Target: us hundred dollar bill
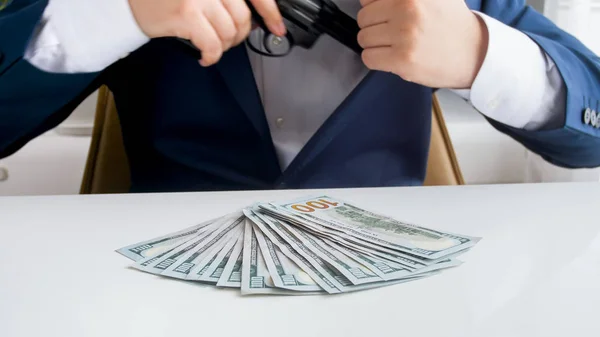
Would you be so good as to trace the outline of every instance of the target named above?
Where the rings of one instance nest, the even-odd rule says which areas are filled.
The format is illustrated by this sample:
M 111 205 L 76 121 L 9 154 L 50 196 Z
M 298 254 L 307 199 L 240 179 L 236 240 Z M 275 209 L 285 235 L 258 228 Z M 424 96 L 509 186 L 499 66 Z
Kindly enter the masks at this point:
M 201 274 L 198 280 L 212 283 L 216 284 L 219 280 L 224 270 L 226 265 L 233 253 L 236 245 L 238 241 L 243 239 L 243 231 L 240 231 L 238 235 L 228 242 L 219 253 Z
M 302 221 L 295 218 L 293 223 L 298 226 L 328 242 L 335 242 L 336 246 L 345 248 L 345 252 L 358 254 L 364 262 L 366 259 L 380 261 L 377 265 L 381 267 L 388 266 L 395 270 L 385 269 L 389 272 L 384 279 L 397 279 L 405 277 L 413 277 L 410 275 L 424 274 L 428 272 L 457 266 L 463 263 L 453 258 L 462 254 L 470 248 L 468 248 L 452 253 L 446 256 L 433 259 L 424 259 L 367 242 L 358 240 L 344 233 L 340 232 L 330 235 L 333 231 L 305 219 L 306 224 L 310 224 L 311 228 L 303 225 Z M 282 209 L 278 206 L 269 204 L 265 210 L 264 204 L 260 204 L 260 210 L 267 211 L 270 217 L 280 216 L 278 219 L 285 223 L 290 214 L 287 210 Z M 323 236 L 321 231 L 325 231 L 329 233 Z M 411 272 L 407 274 L 406 268 Z
M 340 252 L 360 263 L 362 263 L 383 279 L 388 280 L 405 277 L 411 274 L 411 270 L 401 265 L 398 265 L 394 263 L 390 263 L 384 260 L 375 258 L 357 251 L 349 249 L 334 242 L 324 237 L 323 241 L 327 246 L 332 247 L 334 251 Z
M 234 221 L 225 221 L 226 225 L 220 222 L 217 223 L 213 226 L 212 231 L 208 231 L 200 235 L 180 246 L 166 253 L 147 260 L 145 259 L 139 261 L 134 264 L 133 267 L 142 271 L 154 274 L 160 274 L 179 260 L 188 257 L 196 251 L 197 247 L 208 247 L 207 242 L 213 242 L 213 243 L 230 230 L 239 224 Z
M 241 273 L 242 269 L 243 247 L 243 237 L 238 239 L 231 253 L 229 258 L 226 263 L 222 273 L 217 282 L 217 287 L 241 288 Z
M 134 268 L 142 271 L 146 271 L 146 269 L 153 265 L 175 251 L 186 249 L 190 246 L 198 243 L 198 241 L 203 240 L 213 232 L 222 221 L 218 221 L 208 226 L 206 230 L 181 244 L 173 247 L 162 252 L 156 255 L 148 256 L 142 259 L 135 262 L 132 266 Z
M 352 282 L 328 262 L 313 251 L 290 233 L 289 233 L 284 225 L 281 221 L 260 213 L 252 212 L 257 216 L 266 224 L 268 228 L 281 237 L 290 247 L 294 251 L 304 258 L 311 266 L 317 270 L 339 290 L 343 292 L 351 291 Z
M 419 274 L 412 273 L 400 278 L 396 278 L 390 281 L 386 281 L 382 279 L 373 282 L 358 284 L 354 285 L 342 274 L 329 263 L 319 257 L 293 238 L 286 230 L 283 222 L 266 215 L 256 214 L 269 226 L 282 237 L 285 237 L 294 249 L 301 251 L 303 256 L 311 263 L 321 265 L 325 271 L 328 278 L 335 280 L 334 283 L 342 292 L 351 292 L 387 286 L 395 284 L 404 280 L 411 280 L 415 278 L 420 278 L 432 275 L 434 270 L 447 268 L 460 262 L 453 261 L 449 261 L 444 265 L 438 265 L 431 269 Z
M 262 212 L 282 221 L 296 225 L 318 236 L 331 239 L 345 246 L 364 251 L 404 265 L 408 268 L 418 269 L 430 264 L 433 264 L 446 258 L 445 257 L 432 260 L 397 251 L 363 240 L 359 237 L 335 230 L 312 221 L 301 216 L 290 212 L 282 207 L 272 204 L 260 204 L 259 207 Z
M 297 251 L 288 243 L 284 240 L 270 227 L 265 223 L 266 222 L 250 209 L 244 209 L 244 213 L 251 221 L 255 223 L 262 233 L 272 241 L 281 251 L 285 255 L 298 265 L 301 268 L 322 288 L 329 293 L 339 293 L 342 291 L 333 283 L 338 283 L 337 281 L 332 282 L 331 277 L 324 275 L 323 269 L 315 267 L 301 254 Z
M 305 198 L 290 202 L 276 203 L 280 207 L 304 218 L 335 230 L 343 232 L 369 242 L 426 259 L 436 259 L 470 247 L 477 243 L 478 238 L 442 232 L 399 221 L 395 219 L 369 211 L 327 196 L 319 196 L 312 198 Z
M 207 230 L 207 226 L 215 222 L 218 219 L 212 219 L 205 222 L 187 228 L 180 231 L 133 244 L 116 250 L 120 254 L 134 261 L 138 261 L 148 257 L 153 257 L 172 249 L 186 242 L 195 236 Z
M 383 279 L 366 267 L 358 263 L 342 254 L 336 254 L 337 252 L 335 248 L 325 245 L 323 241 L 315 236 L 305 231 L 297 230 L 284 222 L 280 221 L 279 223 L 282 227 L 286 236 L 291 234 L 305 246 L 331 265 L 347 278 L 354 285 L 383 281 Z
M 295 263 L 282 253 L 280 249 L 267 237 L 263 235 L 258 226 L 253 225 L 255 235 L 272 280 L 276 287 L 301 292 L 323 292 L 323 289 L 304 271 Z
M 217 259 L 222 251 L 224 256 L 234 245 L 238 238 L 243 232 L 243 224 L 241 223 L 237 227 L 219 241 L 212 250 L 206 252 L 198 257 L 199 262 L 190 270 L 186 278 L 188 280 L 205 281 L 209 281 L 208 270 L 211 264 L 220 264 Z
M 154 267 L 155 269 L 166 268 L 159 274 L 166 276 L 182 279 L 187 279 L 192 272 L 192 270 L 197 273 L 207 264 L 210 263 L 210 259 L 214 257 L 227 242 L 229 238 L 235 230 L 243 221 L 244 217 L 240 217 L 218 229 L 205 240 L 183 254 L 178 254 L 177 258 L 175 253 L 171 258 L 172 262 L 167 259 L 157 263 Z
M 250 221 L 246 221 L 244 233 L 244 242 L 242 266 L 241 291 L 242 295 L 271 294 L 284 294 L 289 292 L 283 289 L 277 289 L 271 280 L 270 274 L 267 269 L 254 232 L 253 227 Z

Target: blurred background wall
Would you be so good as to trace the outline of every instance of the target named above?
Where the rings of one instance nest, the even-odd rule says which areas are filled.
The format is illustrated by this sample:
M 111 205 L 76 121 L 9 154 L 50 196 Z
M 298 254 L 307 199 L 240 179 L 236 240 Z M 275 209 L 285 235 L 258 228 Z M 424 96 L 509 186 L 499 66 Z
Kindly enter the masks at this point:
M 600 170 L 568 170 L 552 166 L 511 139 L 495 130 L 469 105 L 448 91 L 441 90 L 438 95 L 446 118 L 447 124 L 466 182 L 471 184 L 515 183 L 569 181 L 600 181 Z M 96 93 L 83 102 L 65 122 L 55 129 L 32 141 L 20 151 L 11 157 L 0 160 L 0 195 L 71 194 L 78 193 L 89 145 L 95 107 Z M 600 54 L 600 0 L 528 0 L 529 4 L 552 20 L 558 25 L 580 39 L 589 47 Z

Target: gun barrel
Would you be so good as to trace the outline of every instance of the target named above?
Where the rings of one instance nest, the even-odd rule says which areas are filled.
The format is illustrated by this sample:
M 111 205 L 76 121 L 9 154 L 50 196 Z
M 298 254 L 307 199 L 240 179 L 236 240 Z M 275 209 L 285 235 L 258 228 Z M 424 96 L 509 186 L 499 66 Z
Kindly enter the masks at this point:
M 327 0 L 323 0 L 323 6 L 320 12 L 317 24 L 322 31 L 354 51 L 359 54 L 362 53 L 363 49 L 358 43 L 357 38 L 360 29 L 355 19 L 347 15 L 331 2 Z

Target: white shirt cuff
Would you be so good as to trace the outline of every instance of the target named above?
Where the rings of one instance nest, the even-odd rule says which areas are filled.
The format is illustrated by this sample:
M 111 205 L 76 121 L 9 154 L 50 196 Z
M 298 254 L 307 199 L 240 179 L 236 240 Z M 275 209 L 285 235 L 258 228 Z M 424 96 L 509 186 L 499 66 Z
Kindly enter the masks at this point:
M 127 0 L 51 0 L 44 13 L 43 18 L 33 36 L 24 56 L 26 60 L 36 67 L 49 72 L 69 73 L 92 72 L 100 71 L 141 46 L 149 40 L 139 27 L 132 13 Z
M 566 88 L 558 70 L 554 63 L 536 43 L 524 33 L 480 12 L 475 12 L 486 24 L 489 34 L 488 50 L 481 68 L 470 90 L 451 90 L 462 97 L 470 101 L 474 108 L 486 116 L 501 123 L 517 128 L 529 130 L 535 130 L 559 127 L 564 121 L 566 108 L 565 103 Z

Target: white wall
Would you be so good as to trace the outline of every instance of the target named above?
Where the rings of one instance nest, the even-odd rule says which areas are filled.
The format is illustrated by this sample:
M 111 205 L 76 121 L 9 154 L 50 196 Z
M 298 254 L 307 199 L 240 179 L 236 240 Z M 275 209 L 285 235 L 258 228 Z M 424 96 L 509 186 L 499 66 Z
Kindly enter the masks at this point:
M 525 182 L 525 173 L 527 154 L 524 147 L 507 136 L 495 130 L 472 106 L 456 95 L 446 90 L 440 90 L 437 95 L 444 113 L 447 126 L 466 184 L 520 183 Z
M 90 135 L 93 124 L 96 102 L 98 93 L 94 92 L 79 105 L 73 112 L 58 128 L 59 131 L 67 134 L 80 133 L 86 135 Z

